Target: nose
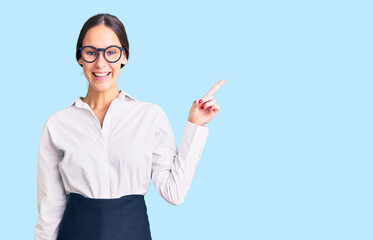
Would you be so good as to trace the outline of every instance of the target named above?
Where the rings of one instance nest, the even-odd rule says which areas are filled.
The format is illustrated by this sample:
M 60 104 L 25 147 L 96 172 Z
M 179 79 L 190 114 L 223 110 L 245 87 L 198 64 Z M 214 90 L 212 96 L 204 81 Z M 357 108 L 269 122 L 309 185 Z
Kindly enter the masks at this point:
M 99 51 L 98 54 L 98 56 L 95 62 L 98 68 L 100 68 L 106 65 L 107 64 L 106 60 L 104 56 L 104 53 L 101 51 Z

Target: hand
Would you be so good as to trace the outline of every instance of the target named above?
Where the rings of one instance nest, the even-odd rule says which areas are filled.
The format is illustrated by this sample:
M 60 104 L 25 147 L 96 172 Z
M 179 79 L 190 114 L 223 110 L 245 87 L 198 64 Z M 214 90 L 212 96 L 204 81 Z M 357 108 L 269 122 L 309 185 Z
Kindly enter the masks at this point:
M 217 105 L 213 95 L 225 82 L 227 80 L 223 79 L 222 79 L 201 99 L 196 99 L 193 104 L 189 113 L 188 120 L 189 121 L 198 125 L 203 126 L 213 119 L 220 109 L 221 107 Z

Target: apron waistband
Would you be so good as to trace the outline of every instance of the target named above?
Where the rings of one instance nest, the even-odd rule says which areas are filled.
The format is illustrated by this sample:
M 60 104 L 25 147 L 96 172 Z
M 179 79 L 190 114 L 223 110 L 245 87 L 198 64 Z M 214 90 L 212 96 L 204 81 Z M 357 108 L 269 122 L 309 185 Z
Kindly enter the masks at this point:
M 126 195 L 119 198 L 106 199 L 100 198 L 89 198 L 77 193 L 69 193 L 66 209 L 68 211 L 80 212 L 89 213 L 93 213 L 95 214 L 102 213 L 106 215 L 115 215 L 119 214 L 122 215 L 133 214 L 137 212 L 141 212 L 143 213 L 147 211 L 144 198 L 144 195 Z

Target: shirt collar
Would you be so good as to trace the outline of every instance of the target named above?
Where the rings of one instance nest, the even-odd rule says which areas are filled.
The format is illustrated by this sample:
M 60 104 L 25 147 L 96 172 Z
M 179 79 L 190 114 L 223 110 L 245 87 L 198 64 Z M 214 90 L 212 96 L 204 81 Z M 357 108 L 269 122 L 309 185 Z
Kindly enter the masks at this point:
M 121 89 L 117 99 L 122 102 L 131 101 L 136 101 L 138 100 L 127 93 L 122 90 Z M 65 107 L 66 108 L 67 108 L 74 105 L 79 108 L 85 108 L 83 107 L 87 104 L 86 103 L 82 101 L 83 97 L 79 96 L 73 103 Z

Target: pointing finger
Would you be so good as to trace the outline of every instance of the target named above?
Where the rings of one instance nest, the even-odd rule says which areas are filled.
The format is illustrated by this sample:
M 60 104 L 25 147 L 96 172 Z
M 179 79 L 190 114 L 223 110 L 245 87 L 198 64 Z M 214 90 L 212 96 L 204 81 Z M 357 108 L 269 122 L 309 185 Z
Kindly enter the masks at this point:
M 221 79 L 215 86 L 211 88 L 211 90 L 204 96 L 210 96 L 214 94 L 225 82 L 226 81 L 225 79 Z

